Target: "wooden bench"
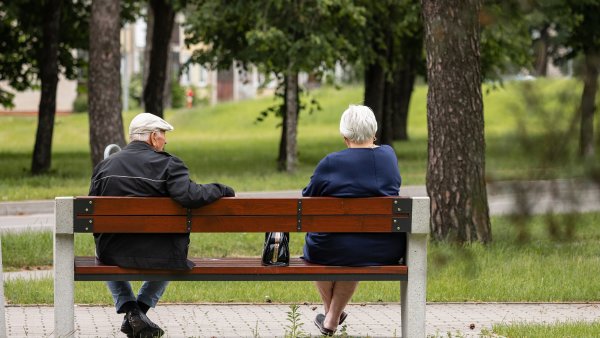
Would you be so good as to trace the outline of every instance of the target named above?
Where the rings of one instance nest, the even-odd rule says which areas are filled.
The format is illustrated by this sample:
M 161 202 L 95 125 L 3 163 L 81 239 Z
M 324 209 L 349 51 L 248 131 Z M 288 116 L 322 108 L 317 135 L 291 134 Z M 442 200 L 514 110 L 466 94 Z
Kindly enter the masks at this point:
M 224 198 L 210 205 L 196 209 L 184 209 L 169 198 L 111 197 L 84 197 L 57 197 L 55 212 L 56 220 L 54 253 L 55 283 L 55 335 L 59 337 L 74 334 L 74 281 L 143 280 L 201 281 L 310 281 L 315 280 L 400 281 L 402 337 L 425 337 L 426 267 L 427 236 L 429 232 L 429 198 L 384 197 L 368 198 L 250 198 L 246 197 Z M 92 257 L 74 257 L 74 233 L 114 233 L 269 232 L 407 232 L 406 265 L 358 267 L 326 266 L 307 263 L 295 257 L 287 267 L 266 267 L 261 265 L 260 258 L 191 258 L 197 266 L 189 271 L 130 269 L 104 265 Z M 261 250 L 262 243 L 256 243 L 257 251 Z

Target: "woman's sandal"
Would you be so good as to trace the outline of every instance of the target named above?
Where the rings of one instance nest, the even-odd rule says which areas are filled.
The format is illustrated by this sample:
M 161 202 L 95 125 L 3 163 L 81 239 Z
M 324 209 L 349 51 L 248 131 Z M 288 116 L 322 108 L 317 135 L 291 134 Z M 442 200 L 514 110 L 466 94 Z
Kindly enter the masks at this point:
M 339 326 L 340 325 L 344 322 L 348 315 L 346 312 L 342 312 L 340 316 L 339 322 Z
M 332 336 L 335 332 L 335 330 L 333 330 L 329 329 L 324 326 L 325 315 L 323 314 L 318 314 L 315 318 L 314 323 L 319 329 L 322 335 L 328 336 Z

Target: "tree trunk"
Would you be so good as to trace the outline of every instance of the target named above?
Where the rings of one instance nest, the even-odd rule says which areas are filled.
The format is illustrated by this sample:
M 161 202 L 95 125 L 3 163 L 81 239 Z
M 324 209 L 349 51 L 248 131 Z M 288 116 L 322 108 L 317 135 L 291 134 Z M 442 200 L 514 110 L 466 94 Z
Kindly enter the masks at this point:
M 166 0 L 150 0 L 154 17 L 152 36 L 152 48 L 150 52 L 149 70 L 146 84 L 144 88 L 144 105 L 146 112 L 154 114 L 163 118 L 163 93 L 167 76 L 167 65 L 169 57 L 169 50 L 172 30 L 174 24 L 175 12 L 171 4 L 166 2 Z
M 175 74 L 173 73 L 172 64 L 174 58 L 169 50 L 167 61 L 167 66 L 165 74 L 164 86 L 163 91 L 163 107 L 172 107 L 172 85 L 174 80 L 173 77 Z
M 385 39 L 387 42 L 387 48 L 385 52 L 387 55 L 387 71 L 384 71 L 383 105 L 381 115 L 381 119 L 378 123 L 378 134 L 377 138 L 380 144 L 385 144 L 393 146 L 393 125 L 394 105 L 393 80 L 390 75 L 398 51 L 395 49 L 392 32 L 387 29 L 385 31 Z
M 408 114 L 417 71 L 421 61 L 423 39 L 422 32 L 412 37 L 405 38 L 402 44 L 401 56 L 404 61 L 404 66 L 394 72 L 393 77 L 393 85 L 392 92 L 395 98 L 393 102 L 394 111 L 393 118 L 393 140 L 408 140 Z
M 298 161 L 297 150 L 297 129 L 299 110 L 299 96 L 298 73 L 297 71 L 289 70 L 285 77 L 285 103 L 286 109 L 284 121 L 285 125 L 285 167 L 279 167 L 288 172 L 294 172 Z
M 585 158 L 594 158 L 594 125 L 595 103 L 595 99 L 598 88 L 598 81 L 600 57 L 600 53 L 590 51 L 586 51 L 585 55 L 584 86 L 581 101 L 581 117 L 580 140 L 580 155 Z
M 143 58 L 142 78 L 143 78 L 142 88 L 146 88 L 150 66 L 151 53 L 152 47 L 152 34 L 154 27 L 154 14 L 151 6 L 149 2 L 146 7 L 147 12 L 146 15 L 146 31 L 145 44 Z M 141 108 L 145 110 L 145 106 L 142 92 Z
M 540 30 L 540 35 L 539 39 L 534 42 L 533 49 L 535 58 L 534 63 L 534 70 L 536 76 L 547 76 L 548 54 L 548 48 L 550 36 L 549 31 L 550 26 L 546 23 Z
M 89 81 L 89 118 L 90 144 L 92 160 L 94 166 L 103 159 L 103 153 L 106 146 L 113 143 L 124 146 L 125 142 L 121 112 L 120 43 L 120 0 L 93 0 L 92 5 L 92 11 L 90 21 Z
M 383 119 L 385 84 L 385 73 L 383 67 L 377 63 L 366 65 L 365 74 L 365 82 L 364 105 L 370 108 L 374 113 L 378 123 L 378 128 L 376 136 L 379 144 L 381 139 L 381 134 Z
M 278 170 L 285 171 L 286 167 L 287 149 L 287 114 L 287 76 L 284 76 L 283 85 L 284 88 L 283 93 L 283 104 L 284 105 L 280 106 L 281 111 L 280 111 L 282 119 L 281 130 L 281 134 L 279 147 L 278 158 L 277 160 L 278 164 Z
M 164 98 L 163 103 L 164 107 L 172 107 L 172 103 L 173 97 L 172 93 L 173 89 L 173 84 L 178 83 L 180 79 L 179 74 L 180 69 L 179 60 L 179 53 L 172 52 L 170 47 L 168 49 L 167 63 L 165 84 L 163 92 Z M 169 45 L 180 46 L 179 37 L 178 33 L 180 28 L 179 24 L 174 23 L 171 34 Z
M 41 87 L 41 94 L 38 111 L 38 126 L 32 159 L 31 174 L 40 174 L 49 171 L 51 164 L 51 156 L 53 131 L 56 109 L 56 97 L 58 78 L 58 56 L 59 34 L 61 11 L 61 0 L 46 0 L 43 6 L 43 32 L 42 51 L 39 56 Z
M 282 117 L 281 134 L 279 148 L 277 163 L 278 163 L 278 170 L 282 171 L 286 171 L 287 148 L 287 115 L 284 110 Z
M 380 137 L 378 137 L 379 143 L 388 145 L 393 146 L 393 118 L 395 106 L 394 103 L 395 99 L 393 89 L 394 84 L 389 81 L 384 81 L 384 102 L 382 112 L 381 121 L 378 125 L 378 130 L 380 130 Z
M 393 75 L 392 94 L 394 98 L 392 103 L 393 109 L 393 140 L 408 140 L 408 115 L 410 103 L 416 75 L 414 69 L 408 68 L 397 70 Z
M 462 242 L 480 241 L 487 244 L 492 238 L 485 181 L 485 150 L 483 109 L 481 89 L 479 26 L 478 17 L 481 6 L 480 0 L 422 0 L 422 8 L 425 25 L 425 42 L 427 54 L 427 70 L 429 85 L 427 100 L 428 126 L 429 137 L 428 150 L 427 192 L 431 199 L 431 233 L 436 240 L 448 240 Z

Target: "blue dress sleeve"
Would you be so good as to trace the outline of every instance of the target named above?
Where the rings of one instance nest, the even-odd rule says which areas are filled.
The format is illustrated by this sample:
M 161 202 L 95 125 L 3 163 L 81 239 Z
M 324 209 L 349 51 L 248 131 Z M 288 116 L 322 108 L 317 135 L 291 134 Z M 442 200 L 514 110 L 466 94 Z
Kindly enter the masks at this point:
M 329 169 L 328 163 L 329 161 L 327 156 L 320 161 L 311 177 L 309 184 L 304 188 L 302 192 L 302 196 L 307 197 L 323 196 L 323 192 L 327 187 L 329 183 L 328 179 Z

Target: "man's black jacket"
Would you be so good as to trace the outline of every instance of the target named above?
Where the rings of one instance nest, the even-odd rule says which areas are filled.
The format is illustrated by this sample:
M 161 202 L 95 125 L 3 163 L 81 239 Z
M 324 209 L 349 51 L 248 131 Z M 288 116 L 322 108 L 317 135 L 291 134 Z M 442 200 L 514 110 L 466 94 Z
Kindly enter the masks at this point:
M 165 152 L 158 152 L 145 142 L 135 141 L 127 145 L 124 149 L 101 162 L 94 169 L 89 194 L 91 196 L 171 197 L 185 208 L 195 208 L 209 204 L 225 196 L 234 196 L 234 191 L 229 187 L 218 183 L 199 185 L 190 180 L 188 169 L 180 159 Z M 124 234 L 94 234 L 96 245 L 96 255 L 104 263 L 123 267 L 157 269 L 190 269 L 195 265 L 187 257 L 189 242 L 189 234 Z

